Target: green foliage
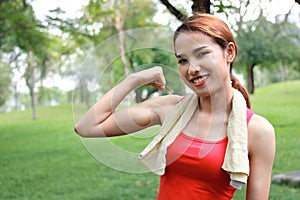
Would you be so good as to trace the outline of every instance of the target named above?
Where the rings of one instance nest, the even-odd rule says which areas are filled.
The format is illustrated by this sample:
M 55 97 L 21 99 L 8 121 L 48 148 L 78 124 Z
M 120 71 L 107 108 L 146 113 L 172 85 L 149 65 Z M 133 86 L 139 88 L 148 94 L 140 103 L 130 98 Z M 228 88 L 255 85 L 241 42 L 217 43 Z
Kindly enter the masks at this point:
M 242 29 L 238 30 L 237 35 L 238 52 L 237 63 L 239 67 L 234 69 L 237 71 L 244 74 L 247 79 L 247 86 L 248 92 L 253 93 L 254 91 L 254 67 L 266 68 L 269 73 L 276 68 L 278 70 L 270 80 L 277 80 L 277 76 L 282 68 L 290 68 L 284 71 L 288 71 L 295 66 L 299 66 L 297 50 L 300 44 L 299 29 L 294 25 L 284 22 L 276 24 L 270 22 L 261 14 L 257 20 L 244 23 Z M 286 76 L 283 80 L 289 79 Z
M 212 2 L 213 8 L 214 9 L 216 13 L 225 13 L 228 18 L 228 15 L 227 10 L 229 9 L 233 9 L 237 8 L 230 3 L 226 2 L 225 3 L 221 1 L 214 1 Z
M 246 29 L 239 30 L 236 38 L 238 45 L 238 62 L 245 65 L 254 64 L 254 65 L 263 63 L 264 62 L 271 61 L 272 59 L 271 37 L 269 36 L 274 35 L 269 32 L 273 30 L 268 26 L 270 22 L 265 21 L 265 19 L 261 19 L 260 21 L 254 21 L 248 22 Z
M 26 1 L 17 0 L 15 1 L 1 1 L 0 4 L 0 17 L 1 21 L 0 32 L 0 44 L 5 48 L 0 48 L 7 52 L 12 51 L 14 47 L 18 46 L 21 49 L 26 52 L 32 50 L 36 55 L 40 55 L 42 53 L 41 48 L 45 47 L 46 38 L 44 33 L 40 30 L 44 28 L 39 21 L 36 20 L 32 6 Z
M 59 28 L 64 32 L 70 33 L 70 34 L 77 43 L 79 48 L 84 49 L 90 48 L 90 43 L 97 45 L 107 38 L 117 34 L 117 30 L 114 24 L 116 21 L 116 16 L 117 12 L 121 12 L 122 17 L 125 21 L 124 30 L 141 27 L 150 26 L 157 26 L 159 25 L 153 22 L 153 17 L 156 12 L 156 6 L 153 2 L 149 0 L 137 1 L 138 0 L 123 1 L 121 0 L 117 2 L 98 0 L 90 0 L 86 7 L 82 7 L 82 16 L 78 18 L 74 19 L 63 19 L 64 12 L 62 10 L 58 9 L 52 11 L 54 16 L 48 16 L 48 23 L 55 27 Z M 143 12 L 139 11 L 143 10 Z
M 17 35 L 19 35 L 20 34 L 22 30 L 26 30 L 28 21 L 31 21 L 32 17 L 32 9 L 30 8 L 20 0 L 15 0 L 17 1 L 1 1 L 0 4 L 0 20 L 1 24 L 0 29 L 0 42 L 1 50 L 4 51 L 11 51 L 11 50 L 15 45 L 17 39 Z
M 81 101 L 85 101 L 87 105 L 90 104 L 92 100 L 90 97 L 90 91 L 88 91 L 88 82 L 91 81 L 99 84 L 100 88 L 97 92 L 102 94 L 106 92 L 112 87 L 124 78 L 124 63 L 121 63 L 118 37 L 117 22 L 122 24 L 122 20 L 124 20 L 124 25 L 121 29 L 125 31 L 131 29 L 148 26 L 154 27 L 159 25 L 153 22 L 153 17 L 156 12 L 156 6 L 153 1 L 147 0 L 140 1 L 134 0 L 112 2 L 114 1 L 90 0 L 87 5 L 82 8 L 82 16 L 75 19 L 63 19 L 63 12 L 59 9 L 53 10 L 52 15 L 48 17 L 48 23 L 59 28 L 64 32 L 70 34 L 70 36 L 75 42 L 76 49 L 87 52 L 87 49 L 94 48 L 93 52 L 89 51 L 87 56 L 80 69 L 72 69 L 78 72 L 78 77 L 79 83 L 76 92 L 76 97 L 81 96 Z M 129 33 L 125 39 L 125 45 L 127 61 L 131 62 L 133 51 Z M 134 71 L 133 67 L 130 65 L 130 71 Z M 143 63 L 147 63 L 145 59 Z
M 25 71 L 22 78 L 24 78 L 27 86 L 31 92 L 30 91 L 33 111 L 35 106 L 35 96 L 33 91 L 35 90 L 35 83 L 44 79 L 49 71 L 53 71 L 57 72 L 59 68 L 55 63 L 60 59 L 64 52 L 60 52 L 59 56 L 57 55 L 58 49 L 61 49 L 61 42 L 60 38 L 53 36 L 48 32 L 47 27 L 42 24 L 36 17 L 30 1 L 15 0 L 17 1 L 1 1 L 0 4 L 0 42 L 1 48 L 0 53 L 5 52 L 8 56 L 12 57 L 13 54 L 16 54 L 16 49 L 18 50 L 18 54 L 14 60 L 10 59 L 8 63 L 13 67 L 19 68 L 21 66 L 25 66 Z M 19 55 L 23 55 L 23 59 L 18 59 Z M 6 61 L 2 59 L 1 62 L 8 62 Z M 32 116 L 35 116 L 34 111 Z M 13 61 L 15 65 L 12 65 Z M 14 96 L 18 98 L 18 95 Z
M 294 50 L 297 49 L 300 43 L 299 30 L 295 25 L 287 23 L 275 24 L 268 21 L 263 16 L 259 16 L 261 17 L 255 21 L 252 21 L 245 23 L 247 28 L 242 29 L 237 31 L 237 35 L 238 51 L 239 51 L 237 60 L 240 65 L 259 64 L 265 67 L 273 67 L 283 63 L 290 64 L 294 62 L 295 58 L 297 58 L 298 52 Z
M 157 5 L 151 0 L 134 0 L 136 1 L 132 1 L 130 9 L 129 9 L 127 18 L 125 25 L 125 30 L 143 27 L 150 27 L 161 26 L 152 20 L 157 11 Z
M 64 94 L 59 88 L 55 88 L 39 87 L 38 89 L 37 96 L 38 104 L 41 105 L 51 105 L 51 103 L 58 104 L 59 102 L 60 104 L 63 99 Z M 67 103 L 65 102 L 64 102 L 62 103 Z

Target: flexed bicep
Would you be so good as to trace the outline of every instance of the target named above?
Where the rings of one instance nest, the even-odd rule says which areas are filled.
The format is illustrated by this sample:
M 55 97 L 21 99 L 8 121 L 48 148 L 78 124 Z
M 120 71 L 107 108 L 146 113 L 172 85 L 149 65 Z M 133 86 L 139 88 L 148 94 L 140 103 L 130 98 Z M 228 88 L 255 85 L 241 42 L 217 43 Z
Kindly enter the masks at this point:
M 108 118 L 97 126 L 100 135 L 104 135 L 109 137 L 112 136 L 122 135 L 132 133 L 147 128 L 147 127 L 159 124 L 159 117 L 152 109 L 143 107 L 141 106 L 137 106 L 139 107 L 128 108 L 130 109 L 125 109 L 113 112 Z
M 114 112 L 104 121 L 97 126 L 98 132 L 101 136 L 109 136 L 107 137 L 133 133 L 154 125 L 161 125 L 164 119 L 172 108 L 177 104 L 179 100 L 178 96 L 169 95 L 167 96 L 162 96 L 150 99 L 136 106 L 126 109 L 119 110 Z

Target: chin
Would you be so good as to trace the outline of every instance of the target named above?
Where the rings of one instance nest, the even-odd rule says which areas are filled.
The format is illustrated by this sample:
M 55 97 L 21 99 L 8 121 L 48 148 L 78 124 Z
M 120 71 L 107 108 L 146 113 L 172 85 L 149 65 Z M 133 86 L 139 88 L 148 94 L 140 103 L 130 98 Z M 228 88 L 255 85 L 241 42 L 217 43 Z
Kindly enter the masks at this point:
M 197 96 L 205 98 L 211 96 L 211 93 L 208 91 L 194 91 L 197 95 Z
M 193 87 L 189 87 L 193 92 L 194 93 L 198 96 L 201 97 L 207 97 L 211 95 L 212 91 L 213 90 L 210 90 L 206 87 L 197 88 Z

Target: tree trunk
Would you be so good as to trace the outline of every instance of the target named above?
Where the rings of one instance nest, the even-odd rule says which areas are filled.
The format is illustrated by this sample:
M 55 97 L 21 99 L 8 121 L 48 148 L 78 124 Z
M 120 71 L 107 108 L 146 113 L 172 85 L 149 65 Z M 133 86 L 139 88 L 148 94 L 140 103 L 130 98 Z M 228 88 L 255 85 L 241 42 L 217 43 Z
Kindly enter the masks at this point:
M 125 54 L 125 35 L 123 30 L 125 19 L 122 19 L 121 13 L 119 12 L 117 12 L 115 24 L 115 26 L 118 32 L 119 46 L 121 59 L 124 69 L 125 76 L 128 76 L 129 73 L 128 66 Z
M 126 56 L 125 45 L 125 34 L 123 29 L 124 29 L 125 22 L 128 10 L 130 6 L 126 6 L 125 10 L 122 11 L 125 13 L 121 13 L 120 9 L 116 11 L 115 26 L 118 32 L 119 46 L 120 51 L 120 55 L 124 70 L 125 77 L 127 77 L 129 74 L 129 69 Z M 134 101 L 133 95 L 134 94 L 130 93 L 126 96 L 126 100 L 129 102 L 133 103 Z M 129 3 L 130 5 L 130 2 Z
M 286 81 L 287 79 L 287 71 L 285 65 L 282 65 L 281 68 L 281 81 Z
M 91 96 L 89 90 L 88 92 L 88 87 L 86 82 L 84 82 L 84 78 L 80 77 L 79 84 L 79 91 L 80 99 L 80 103 L 82 103 L 87 107 L 85 108 L 90 108 L 91 106 L 91 98 L 90 100 Z
M 210 0 L 192 0 L 193 2 L 193 4 L 191 8 L 194 14 L 197 13 L 210 13 L 210 7 L 211 3 Z M 180 11 L 173 6 L 169 1 L 170 0 L 160 0 L 161 3 L 166 6 L 170 13 L 174 15 L 178 20 L 183 21 L 188 17 L 185 15 Z
M 32 55 L 32 51 L 29 51 L 28 57 L 29 55 L 28 62 L 28 69 L 26 79 L 26 83 L 29 89 L 31 101 L 32 113 L 32 119 L 35 120 L 36 120 L 36 102 L 34 89 L 35 87 L 35 83 L 34 68 Z
M 15 110 L 17 110 L 19 109 L 19 97 L 17 85 L 19 83 L 15 82 L 14 87 L 14 93 L 13 97 L 14 95 L 15 106 L 14 104 Z
M 210 0 L 192 0 L 193 2 L 192 9 L 193 13 L 210 13 L 210 7 L 211 3 Z
M 296 3 L 300 4 L 300 0 L 295 0 Z
M 106 53 L 105 59 L 107 64 L 105 65 L 107 66 L 106 69 L 108 75 L 109 73 L 107 82 L 109 86 L 109 88 L 111 88 L 113 87 L 113 78 L 112 73 L 113 75 L 112 70 L 112 66 L 111 61 L 108 54 L 106 52 L 105 55 Z M 105 92 L 107 92 L 106 90 Z
M 183 21 L 186 17 L 185 15 L 178 10 L 167 0 L 160 0 L 161 3 L 166 6 L 166 7 L 172 15 L 173 14 L 179 21 Z
M 256 64 L 252 63 L 254 64 L 250 64 L 247 68 L 247 89 L 250 94 L 253 94 L 254 92 L 254 75 L 253 70 Z
M 38 94 L 37 101 L 38 105 L 45 105 L 46 102 L 44 96 L 44 88 L 43 84 L 44 86 L 43 81 L 41 78 L 40 80 L 39 95 Z

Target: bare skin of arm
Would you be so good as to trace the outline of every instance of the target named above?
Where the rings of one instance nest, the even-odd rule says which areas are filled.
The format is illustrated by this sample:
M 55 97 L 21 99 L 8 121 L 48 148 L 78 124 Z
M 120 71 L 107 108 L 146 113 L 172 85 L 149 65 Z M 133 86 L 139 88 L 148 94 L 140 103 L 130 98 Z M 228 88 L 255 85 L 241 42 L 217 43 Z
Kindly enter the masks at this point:
M 163 90 L 165 86 L 165 80 L 161 67 L 155 67 L 135 73 L 130 75 L 119 84 L 107 93 L 93 106 L 87 111 L 75 125 L 74 129 L 81 137 L 103 137 L 116 136 L 135 132 L 150 126 L 156 125 L 161 123 L 168 111 L 170 106 L 174 105 L 178 102 L 176 96 L 170 95 L 150 99 L 138 105 L 131 108 L 116 111 L 117 107 L 126 96 L 130 92 L 137 87 L 143 85 L 152 85 L 152 86 Z
M 248 127 L 249 133 L 249 148 L 250 170 L 250 174 L 248 179 L 247 188 L 247 200 L 267 200 L 269 195 L 270 186 L 272 171 L 272 167 L 274 162 L 275 152 L 275 134 L 273 126 L 264 118 L 258 115 L 254 115 L 251 119 Z

